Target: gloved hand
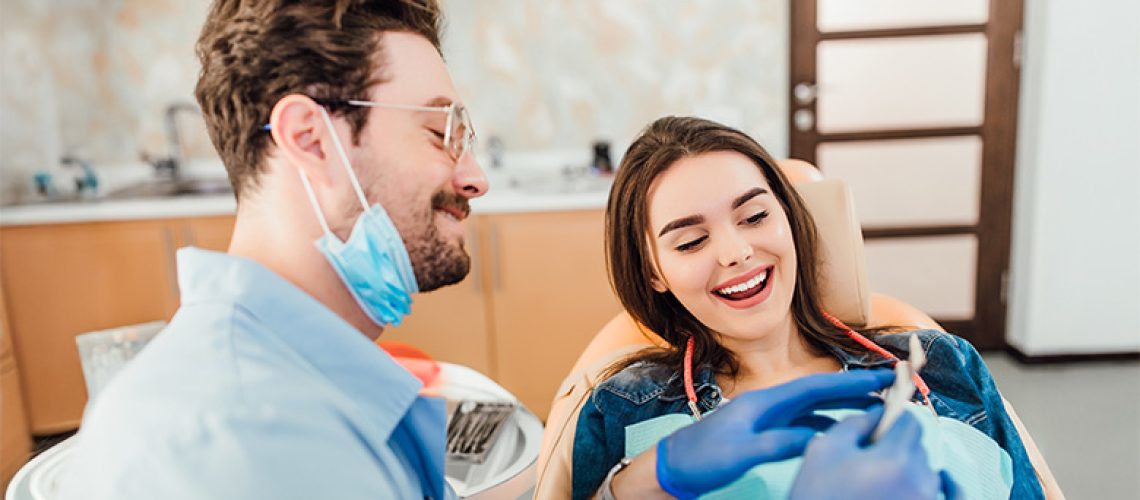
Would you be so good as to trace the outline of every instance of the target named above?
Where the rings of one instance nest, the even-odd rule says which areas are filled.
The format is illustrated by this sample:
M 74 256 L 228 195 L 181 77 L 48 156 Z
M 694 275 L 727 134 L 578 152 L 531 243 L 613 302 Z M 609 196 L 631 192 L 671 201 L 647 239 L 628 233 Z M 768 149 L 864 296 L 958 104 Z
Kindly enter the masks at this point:
M 818 409 L 866 408 L 882 401 L 869 393 L 888 387 L 894 381 L 894 372 L 883 369 L 812 375 L 772 388 L 748 392 L 737 397 L 701 421 L 680 429 L 658 443 L 656 472 L 659 485 L 668 493 L 682 499 L 692 498 L 730 483 L 754 466 L 800 455 L 817 430 L 833 421 L 812 416 L 811 412 Z
M 790 499 L 937 499 L 940 492 L 948 499 L 958 498 L 958 487 L 946 472 L 936 473 L 930 468 L 927 456 L 920 442 L 922 429 L 916 417 L 909 412 L 904 412 L 881 439 L 873 444 L 867 444 L 874 429 L 883 414 L 882 406 L 877 406 L 865 414 L 849 417 L 812 441 L 807 448 L 803 464 L 791 490 Z

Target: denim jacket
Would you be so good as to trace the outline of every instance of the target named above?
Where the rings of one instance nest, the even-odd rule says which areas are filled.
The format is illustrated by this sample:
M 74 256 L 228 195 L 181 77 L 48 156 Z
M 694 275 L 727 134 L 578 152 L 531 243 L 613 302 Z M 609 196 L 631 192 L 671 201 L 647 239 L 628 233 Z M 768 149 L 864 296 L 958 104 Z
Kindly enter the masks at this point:
M 574 499 L 591 498 L 608 472 L 624 455 L 625 428 L 630 425 L 671 413 L 689 413 L 682 377 L 677 370 L 664 366 L 639 362 L 628 367 L 598 385 L 580 413 L 573 448 L 572 495 Z M 930 390 L 929 398 L 938 415 L 966 423 L 990 437 L 1008 453 L 1013 463 L 1014 481 L 1010 498 L 1023 499 L 1045 498 L 1018 432 L 1009 416 L 989 371 L 972 345 L 964 339 L 936 330 L 915 331 L 927 356 L 927 364 L 920 373 Z M 702 414 L 717 407 L 722 397 L 711 367 L 703 366 L 694 372 L 694 387 Z M 874 353 L 851 354 L 832 347 L 831 352 L 846 370 L 875 368 L 889 366 L 894 363 Z M 879 345 L 903 359 L 908 355 L 909 333 L 881 335 L 872 339 Z

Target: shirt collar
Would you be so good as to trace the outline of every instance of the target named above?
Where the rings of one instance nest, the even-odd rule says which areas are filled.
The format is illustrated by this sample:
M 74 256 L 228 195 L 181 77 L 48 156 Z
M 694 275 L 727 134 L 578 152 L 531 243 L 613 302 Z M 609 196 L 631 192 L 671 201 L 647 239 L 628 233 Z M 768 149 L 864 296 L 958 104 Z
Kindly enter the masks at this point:
M 840 362 L 844 370 L 854 367 L 857 368 L 874 368 L 884 366 L 891 366 L 897 361 L 889 359 L 870 351 L 855 353 L 851 353 L 836 345 L 825 344 L 825 348 Z
M 178 271 L 182 304 L 227 302 L 246 312 L 306 361 L 367 414 L 384 437 L 389 436 L 416 399 L 422 384 L 363 334 L 315 299 L 253 259 L 187 247 L 178 250 Z

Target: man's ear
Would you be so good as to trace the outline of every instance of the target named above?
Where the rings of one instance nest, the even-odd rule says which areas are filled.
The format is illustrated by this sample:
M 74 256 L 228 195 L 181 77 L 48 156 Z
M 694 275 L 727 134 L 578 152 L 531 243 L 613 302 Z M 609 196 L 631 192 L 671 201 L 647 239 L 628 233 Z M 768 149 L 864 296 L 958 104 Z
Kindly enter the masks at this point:
M 329 130 L 323 117 L 321 106 L 307 96 L 299 94 L 290 94 L 280 99 L 275 105 L 270 116 L 270 133 L 281 155 L 291 164 L 302 170 L 313 185 L 328 185 L 333 183 L 341 171 L 336 164 L 337 159 L 331 136 L 336 130 Z

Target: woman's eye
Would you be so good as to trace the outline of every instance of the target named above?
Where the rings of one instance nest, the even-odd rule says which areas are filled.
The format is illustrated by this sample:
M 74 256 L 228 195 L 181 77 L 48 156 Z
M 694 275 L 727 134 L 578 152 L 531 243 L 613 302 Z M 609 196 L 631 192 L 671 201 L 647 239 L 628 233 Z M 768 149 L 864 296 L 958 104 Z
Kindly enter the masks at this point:
M 755 225 L 761 222 L 765 218 L 769 215 L 768 211 L 761 211 L 745 219 L 745 224 L 750 225 Z
M 689 251 L 694 249 L 704 242 L 707 238 L 707 236 L 702 236 L 698 238 L 682 244 L 674 248 L 678 251 L 683 252 Z

